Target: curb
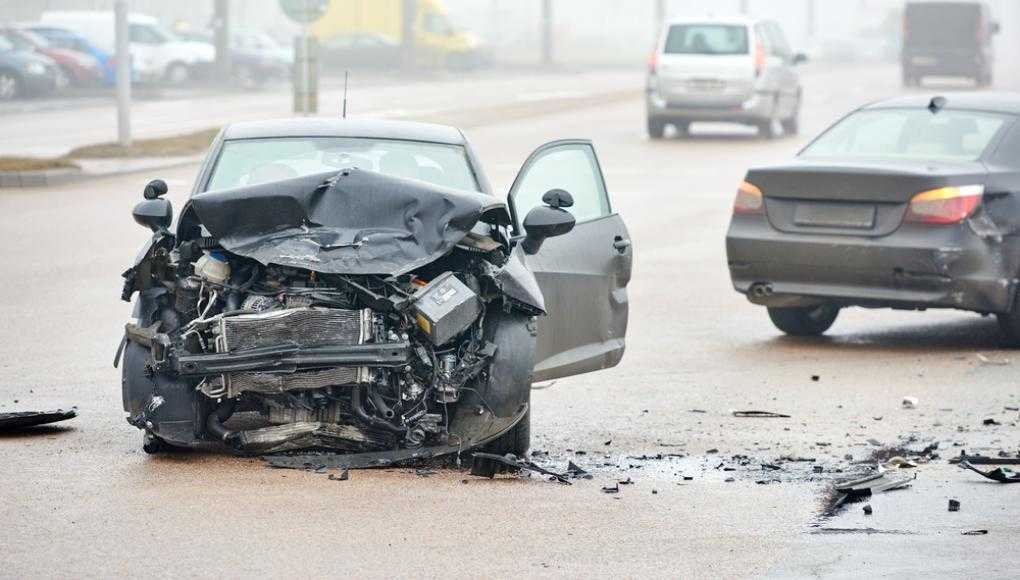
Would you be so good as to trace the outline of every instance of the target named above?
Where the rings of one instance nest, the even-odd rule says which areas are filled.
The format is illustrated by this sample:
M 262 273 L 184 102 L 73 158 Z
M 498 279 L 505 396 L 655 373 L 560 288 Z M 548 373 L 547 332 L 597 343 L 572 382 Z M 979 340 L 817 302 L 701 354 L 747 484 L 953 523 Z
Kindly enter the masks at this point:
M 85 174 L 81 168 L 58 168 L 58 169 L 23 171 L 0 171 L 0 188 L 17 187 L 34 187 L 65 184 L 82 178 Z

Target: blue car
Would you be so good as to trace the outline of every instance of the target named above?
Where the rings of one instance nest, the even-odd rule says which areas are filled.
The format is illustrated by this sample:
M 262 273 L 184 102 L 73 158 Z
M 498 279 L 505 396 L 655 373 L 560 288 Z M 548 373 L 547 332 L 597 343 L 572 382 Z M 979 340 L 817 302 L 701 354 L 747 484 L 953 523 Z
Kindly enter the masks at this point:
M 23 27 L 43 37 L 55 48 L 69 49 L 90 55 L 97 59 L 101 66 L 103 83 L 108 86 L 114 85 L 116 76 L 114 54 L 99 48 L 84 37 L 70 30 L 62 28 L 34 24 Z

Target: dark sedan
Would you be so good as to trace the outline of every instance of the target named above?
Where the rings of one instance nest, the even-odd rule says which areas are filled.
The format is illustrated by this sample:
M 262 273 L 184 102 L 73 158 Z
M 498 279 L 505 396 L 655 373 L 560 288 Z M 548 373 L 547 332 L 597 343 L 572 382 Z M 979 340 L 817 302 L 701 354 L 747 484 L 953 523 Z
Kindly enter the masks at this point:
M 1004 336 L 1011 345 L 1020 345 L 1020 309 L 1016 306 L 1020 244 L 1020 94 L 962 93 L 943 97 L 909 96 L 867 105 L 849 114 L 812 141 L 788 164 L 749 170 L 737 193 L 726 244 L 733 286 L 753 303 L 766 306 L 774 324 L 789 335 L 820 335 L 832 325 L 841 307 L 852 306 L 910 309 L 951 308 L 997 315 Z
M 5 101 L 24 96 L 49 94 L 56 89 L 59 70 L 56 64 L 46 56 L 30 51 L 20 50 L 4 37 L 0 36 L 0 101 Z

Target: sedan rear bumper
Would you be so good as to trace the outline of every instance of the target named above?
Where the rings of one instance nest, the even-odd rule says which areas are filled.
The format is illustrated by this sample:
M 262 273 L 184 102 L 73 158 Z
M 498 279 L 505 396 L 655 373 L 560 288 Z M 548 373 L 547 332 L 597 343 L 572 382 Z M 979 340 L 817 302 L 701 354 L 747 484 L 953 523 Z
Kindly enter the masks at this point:
M 738 95 L 725 98 L 701 99 L 693 97 L 679 98 L 673 97 L 668 100 L 654 93 L 650 93 L 647 98 L 647 109 L 649 117 L 670 121 L 697 122 L 731 122 L 753 124 L 772 118 L 775 99 L 772 93 L 760 92 L 745 96 Z
M 732 282 L 736 291 L 746 294 L 751 302 L 768 306 L 805 306 L 827 302 L 848 306 L 911 308 L 951 308 L 992 313 L 1008 312 L 1012 306 L 1018 268 L 1017 243 L 1013 238 L 1005 238 L 1001 243 L 979 237 L 966 224 L 950 226 L 918 226 L 906 224 L 890 235 L 874 238 L 867 237 L 784 233 L 776 230 L 761 216 L 734 216 L 727 237 L 727 251 Z

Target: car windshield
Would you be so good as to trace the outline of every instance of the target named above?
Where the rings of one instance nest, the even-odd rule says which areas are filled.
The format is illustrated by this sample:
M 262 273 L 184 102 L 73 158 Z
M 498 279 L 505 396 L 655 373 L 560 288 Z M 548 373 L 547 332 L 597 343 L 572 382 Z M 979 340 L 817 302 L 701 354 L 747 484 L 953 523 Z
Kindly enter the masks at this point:
M 383 139 L 316 137 L 312 138 L 283 138 L 253 139 L 226 141 L 217 160 L 206 190 L 217 190 L 264 183 L 355 167 L 397 177 L 419 180 L 441 186 L 470 191 L 481 191 L 463 147 L 458 145 Z
M 719 55 L 743 55 L 748 54 L 748 36 L 746 27 L 742 25 L 689 24 L 670 26 L 664 49 L 664 54 Z
M 944 110 L 934 114 L 926 109 L 874 109 L 853 113 L 832 127 L 802 151 L 801 158 L 897 159 L 928 161 L 972 161 L 980 158 L 1006 120 L 1004 116 L 980 112 Z

